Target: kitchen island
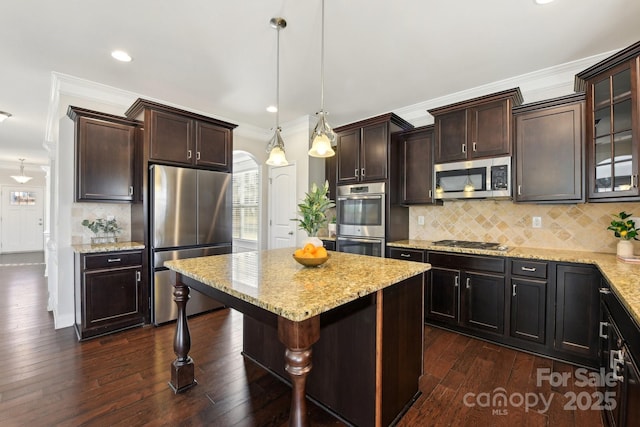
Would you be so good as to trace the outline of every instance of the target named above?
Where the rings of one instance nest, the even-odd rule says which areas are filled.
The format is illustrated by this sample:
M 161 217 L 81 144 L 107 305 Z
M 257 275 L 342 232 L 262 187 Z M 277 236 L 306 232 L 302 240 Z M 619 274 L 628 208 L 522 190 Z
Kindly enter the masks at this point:
M 418 383 L 422 370 L 422 354 L 424 273 L 431 267 L 427 264 L 334 252 L 326 263 L 316 268 L 305 268 L 292 258 L 292 248 L 169 261 L 164 265 L 177 273 L 174 295 L 178 310 L 174 348 L 177 357 L 171 367 L 171 386 L 177 393 L 195 385 L 194 362 L 188 355 L 191 345 L 185 310 L 191 287 L 245 314 L 243 354 L 283 378 L 286 372 L 292 385 L 290 425 L 307 425 L 305 395 L 346 422 L 358 425 L 389 425 L 402 415 L 419 393 Z M 313 371 L 311 361 L 313 345 Z

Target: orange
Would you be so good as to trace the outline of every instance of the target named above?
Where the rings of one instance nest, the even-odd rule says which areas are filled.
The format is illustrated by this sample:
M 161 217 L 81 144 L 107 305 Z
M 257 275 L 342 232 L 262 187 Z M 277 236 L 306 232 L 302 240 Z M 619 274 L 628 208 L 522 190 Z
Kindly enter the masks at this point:
M 323 258 L 327 257 L 327 252 L 325 248 L 323 247 L 318 247 L 316 248 L 315 257 L 319 258 Z
M 295 256 L 298 257 L 302 257 L 303 253 L 303 249 L 296 249 L 294 253 Z
M 303 251 L 306 253 L 311 253 L 314 251 L 316 247 L 312 243 L 308 243 L 304 246 Z

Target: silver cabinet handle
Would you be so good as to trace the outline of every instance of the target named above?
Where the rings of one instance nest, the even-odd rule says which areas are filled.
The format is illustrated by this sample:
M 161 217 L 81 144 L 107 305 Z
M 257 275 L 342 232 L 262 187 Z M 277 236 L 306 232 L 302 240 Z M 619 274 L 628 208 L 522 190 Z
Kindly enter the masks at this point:
M 365 170 L 363 167 L 361 170 L 361 176 L 362 178 L 365 177 Z
M 518 195 L 522 195 L 521 188 L 522 187 L 519 183 L 517 193 Z
M 192 157 L 192 150 L 188 150 L 187 153 L 187 159 L 191 159 Z
M 599 325 L 599 337 L 602 338 L 607 339 L 608 337 L 607 333 L 604 332 L 604 328 L 608 328 L 609 325 L 608 322 L 600 322 Z
M 516 286 L 518 286 L 514 283 L 513 285 L 512 283 L 512 295 L 513 297 L 517 296 L 516 290 Z
M 359 171 L 356 167 L 354 174 L 355 177 L 358 177 L 359 175 Z
M 468 276 L 466 279 L 466 289 L 469 289 L 470 287 L 470 279 Z
M 465 153 L 466 155 L 467 151 L 467 145 L 468 144 L 464 143 L 462 145 L 462 153 Z
M 611 291 L 607 288 L 600 288 L 599 291 L 600 294 L 607 295 L 611 293 Z
M 473 152 L 476 152 L 477 150 L 477 143 L 475 142 L 472 143 L 472 148 Z
M 134 188 L 135 187 L 131 186 L 129 188 L 129 196 L 133 196 L 134 192 Z
M 623 375 L 619 375 L 620 364 L 622 364 L 622 368 L 624 365 L 624 355 L 623 350 L 611 350 L 610 353 L 610 366 L 612 370 L 612 379 L 619 381 L 623 381 L 624 377 Z
M 638 186 L 638 175 L 631 175 L 631 185 L 633 188 L 637 188 Z
M 200 153 L 198 150 L 196 153 L 196 160 L 200 160 Z
M 141 275 L 140 271 L 137 271 L 136 274 L 136 281 L 139 282 L 141 281 Z
M 428 192 L 428 197 L 431 198 L 432 198 L 432 192 L 431 188 Z
M 409 254 L 405 253 L 401 253 L 400 256 L 405 258 L 409 258 L 412 256 Z
M 121 258 L 115 258 L 111 259 L 112 258 L 108 259 L 109 264 L 110 263 L 115 262 L 121 262 Z
M 521 269 L 523 271 L 531 272 L 535 272 L 536 270 L 536 268 L 534 267 L 528 267 L 522 266 Z
M 459 287 L 459 276 L 457 275 L 456 274 L 455 279 L 454 286 L 457 287 Z

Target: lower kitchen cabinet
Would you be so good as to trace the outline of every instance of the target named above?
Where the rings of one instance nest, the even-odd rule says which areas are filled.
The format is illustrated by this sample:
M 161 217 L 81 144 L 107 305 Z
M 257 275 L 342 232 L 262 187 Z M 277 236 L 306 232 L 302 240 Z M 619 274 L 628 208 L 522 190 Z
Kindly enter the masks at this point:
M 138 325 L 144 324 L 142 263 L 143 255 L 141 250 L 134 251 L 118 251 L 106 253 L 75 253 L 75 325 L 78 338 L 82 340 Z
M 425 292 L 425 319 L 452 326 L 458 329 L 477 331 L 483 336 L 487 332 L 494 335 L 504 334 L 505 289 L 505 259 L 501 257 L 451 254 L 438 252 L 428 252 L 428 261 L 433 267 L 428 273 L 427 285 Z
M 567 356 L 569 360 L 592 366 L 597 366 L 599 310 L 600 305 L 599 290 L 601 275 L 595 267 L 582 265 L 568 264 L 558 264 L 556 268 L 555 301 L 555 335 L 553 345 L 554 350 Z
M 622 427 L 640 425 L 640 371 L 639 367 L 640 347 L 640 328 L 623 306 L 615 295 L 611 291 L 605 281 L 601 289 L 601 320 L 599 333 L 601 345 L 600 360 L 601 373 L 604 373 L 604 380 L 600 385 L 599 390 L 604 397 L 604 418 L 609 426 Z
M 424 250 L 393 247 L 388 247 L 387 254 L 388 258 L 398 259 L 410 261 L 421 262 L 425 262 L 426 255 Z
M 540 344 L 546 344 L 546 318 L 547 314 L 546 305 L 548 283 L 547 278 L 548 263 L 544 262 L 524 260 L 511 260 L 511 267 L 510 335 L 510 337 Z

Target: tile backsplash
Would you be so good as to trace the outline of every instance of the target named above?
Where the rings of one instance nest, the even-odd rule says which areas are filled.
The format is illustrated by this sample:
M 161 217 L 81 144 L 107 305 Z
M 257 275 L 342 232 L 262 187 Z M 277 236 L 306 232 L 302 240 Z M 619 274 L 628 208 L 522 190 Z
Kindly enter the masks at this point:
M 108 216 L 114 216 L 118 224 L 122 230 L 118 237 L 120 241 L 129 241 L 131 234 L 131 226 L 130 222 L 131 214 L 131 206 L 128 204 L 86 203 L 75 203 L 72 208 L 71 244 L 87 244 L 91 242 L 91 237 L 95 235 L 87 228 L 81 224 L 84 219 L 93 220 L 97 218 L 105 218 Z
M 612 219 L 612 214 L 622 212 L 633 213 L 633 217 L 640 217 L 640 203 L 596 203 L 560 205 L 517 204 L 510 201 L 486 200 L 473 200 L 469 201 L 445 201 L 443 206 L 418 206 L 410 208 L 410 224 L 409 235 L 410 239 L 431 240 L 451 239 L 498 242 L 512 247 L 521 246 L 554 249 L 568 249 L 587 251 L 615 253 L 618 240 L 611 231 L 606 230 Z M 532 217 L 541 217 L 541 228 L 532 228 Z M 640 252 L 640 241 L 634 242 L 636 253 Z M 418 216 L 424 216 L 424 225 L 418 225 Z M 640 221 L 636 221 L 636 226 L 640 228 Z

